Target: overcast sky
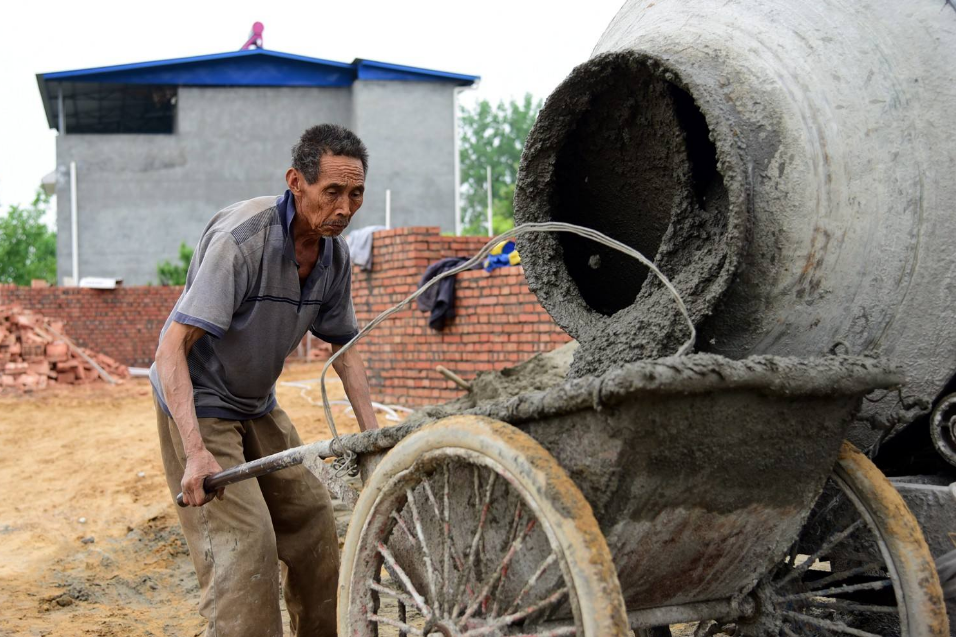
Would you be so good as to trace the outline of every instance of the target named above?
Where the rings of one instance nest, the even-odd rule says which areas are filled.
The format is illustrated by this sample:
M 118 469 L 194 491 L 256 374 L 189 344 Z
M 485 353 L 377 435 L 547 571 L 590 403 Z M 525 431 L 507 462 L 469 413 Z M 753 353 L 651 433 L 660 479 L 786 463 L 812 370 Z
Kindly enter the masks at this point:
M 463 104 L 484 98 L 496 101 L 529 93 L 545 98 L 575 65 L 585 60 L 624 0 L 589 0 L 585 2 L 534 0 L 488 0 L 464 2 L 453 0 L 347 0 L 343 2 L 225 2 L 204 0 L 155 2 L 71 1 L 1 2 L 0 11 L 0 206 L 30 201 L 42 177 L 55 168 L 55 132 L 48 128 L 34 75 L 40 73 L 223 52 L 240 49 L 254 21 L 264 23 L 264 48 L 346 62 L 358 57 L 482 76 L 479 89 L 463 94 Z

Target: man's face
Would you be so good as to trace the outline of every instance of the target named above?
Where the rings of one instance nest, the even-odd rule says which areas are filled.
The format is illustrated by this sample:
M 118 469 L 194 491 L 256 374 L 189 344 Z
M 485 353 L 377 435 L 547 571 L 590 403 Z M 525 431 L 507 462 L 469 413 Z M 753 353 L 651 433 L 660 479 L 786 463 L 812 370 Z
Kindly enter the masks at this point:
M 296 199 L 296 212 L 307 224 L 309 234 L 330 237 L 337 236 L 343 232 L 363 202 L 365 176 L 361 161 L 355 158 L 327 154 L 321 157 L 318 178 L 315 184 L 308 184 L 301 173 L 291 168 L 287 174 L 287 182 Z

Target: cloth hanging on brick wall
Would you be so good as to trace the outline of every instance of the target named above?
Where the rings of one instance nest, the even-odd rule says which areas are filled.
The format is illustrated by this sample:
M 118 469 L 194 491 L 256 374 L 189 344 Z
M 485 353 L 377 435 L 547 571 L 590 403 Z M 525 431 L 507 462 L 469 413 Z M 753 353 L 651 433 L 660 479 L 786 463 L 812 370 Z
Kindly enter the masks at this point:
M 385 230 L 386 226 L 375 225 L 358 228 L 351 231 L 345 238 L 347 244 L 349 248 L 350 256 L 352 263 L 358 266 L 363 270 L 368 271 L 372 269 L 373 242 L 373 236 L 376 231 Z
M 452 319 L 455 315 L 454 307 L 455 303 L 455 275 L 443 280 L 428 290 L 417 299 L 417 307 L 424 312 L 430 312 L 429 321 L 429 327 L 438 331 L 442 330 L 448 320 Z M 460 257 L 448 257 L 435 262 L 428 266 L 419 283 L 419 289 L 435 277 L 460 265 L 469 259 Z

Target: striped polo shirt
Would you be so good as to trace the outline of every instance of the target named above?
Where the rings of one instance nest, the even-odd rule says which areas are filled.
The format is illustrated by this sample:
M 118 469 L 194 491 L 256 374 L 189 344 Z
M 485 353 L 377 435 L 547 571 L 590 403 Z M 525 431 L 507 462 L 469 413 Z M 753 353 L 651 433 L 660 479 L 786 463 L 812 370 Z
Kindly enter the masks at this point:
M 255 419 L 269 413 L 276 406 L 275 385 L 287 356 L 296 349 L 307 330 L 328 343 L 345 344 L 359 332 L 351 300 L 351 267 L 347 244 L 341 237 L 323 238 L 320 256 L 307 280 L 300 284 L 291 223 L 296 213 L 293 195 L 288 191 L 281 197 L 261 197 L 233 204 L 215 215 L 204 230 L 189 267 L 185 288 L 164 326 L 163 335 L 173 321 L 201 328 L 207 332 L 196 342 L 187 357 L 197 416 L 239 420 Z M 169 412 L 154 362 L 149 378 L 163 410 Z

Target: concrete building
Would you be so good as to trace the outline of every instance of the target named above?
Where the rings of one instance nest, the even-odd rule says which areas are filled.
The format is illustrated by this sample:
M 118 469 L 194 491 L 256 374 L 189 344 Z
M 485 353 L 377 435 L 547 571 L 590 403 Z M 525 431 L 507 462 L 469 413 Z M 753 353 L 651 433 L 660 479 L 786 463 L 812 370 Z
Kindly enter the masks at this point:
M 306 128 L 317 123 L 337 123 L 353 129 L 369 147 L 370 162 L 365 203 L 352 225 L 385 224 L 386 189 L 390 189 L 392 226 L 430 225 L 454 232 L 457 218 L 457 142 L 455 122 L 458 90 L 476 84 L 478 77 L 364 60 L 342 63 L 257 49 L 205 56 L 37 75 L 49 127 L 57 129 L 58 281 L 77 275 L 123 279 L 127 286 L 157 281 L 156 266 L 163 259 L 176 260 L 181 241 L 194 246 L 209 217 L 226 205 L 250 197 L 282 193 L 292 145 Z

